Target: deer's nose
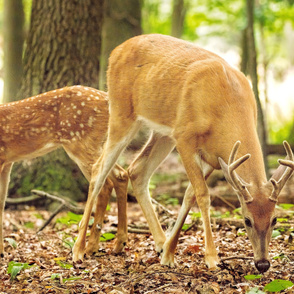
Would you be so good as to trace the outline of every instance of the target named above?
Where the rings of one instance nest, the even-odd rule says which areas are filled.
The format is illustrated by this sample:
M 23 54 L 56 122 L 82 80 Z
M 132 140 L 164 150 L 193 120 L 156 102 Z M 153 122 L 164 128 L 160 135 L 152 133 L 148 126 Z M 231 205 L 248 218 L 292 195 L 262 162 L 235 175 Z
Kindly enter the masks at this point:
M 261 260 L 260 260 L 256 262 L 255 261 L 255 265 L 259 272 L 263 273 L 267 271 L 268 270 L 270 266 L 270 262 L 268 260 L 264 259 L 263 259 Z

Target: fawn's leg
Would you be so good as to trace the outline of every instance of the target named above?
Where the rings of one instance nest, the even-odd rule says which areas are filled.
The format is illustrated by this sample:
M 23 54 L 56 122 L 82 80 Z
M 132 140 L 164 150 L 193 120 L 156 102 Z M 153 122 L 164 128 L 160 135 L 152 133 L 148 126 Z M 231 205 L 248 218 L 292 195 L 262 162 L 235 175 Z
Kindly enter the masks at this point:
M 87 203 L 86 204 L 83 217 L 80 223 L 79 233 L 75 244 L 73 248 L 73 260 L 76 261 L 80 259 L 83 259 L 85 246 L 86 241 L 85 241 L 88 224 L 96 196 L 98 195 L 98 197 L 106 178 L 114 166 L 119 156 L 137 132 L 140 126 L 140 123 L 133 121 L 123 121 L 124 128 L 118 128 L 121 126 L 117 124 L 117 119 L 114 123 L 112 128 L 112 121 L 110 118 L 109 132 L 107 141 L 105 144 L 103 152 L 97 162 L 93 165 Z
M 157 133 L 153 133 L 142 151 L 129 167 L 128 171 L 135 195 L 142 209 L 154 239 L 157 252 L 160 252 L 165 241 L 165 235 L 159 222 L 151 202 L 149 191 L 149 187 L 148 187 L 150 178 L 158 166 L 174 148 L 175 144 L 173 140 L 167 136 L 163 136 Z
M 118 165 L 116 165 L 112 171 L 109 176 L 113 183 L 117 198 L 118 212 L 118 219 L 117 238 L 115 247 L 114 252 L 118 253 L 121 252 L 126 245 L 127 241 L 127 197 L 128 179 L 128 175 L 126 171 Z
M 10 178 L 10 174 L 13 163 L 8 163 L 10 164 L 3 165 L 0 168 L 1 173 L 0 174 L 0 251 L 1 257 L 4 257 L 4 253 L 3 234 L 3 220 L 5 203 L 8 190 L 8 186 Z
M 100 193 L 96 203 L 96 209 L 93 226 L 92 226 L 90 234 L 89 240 L 86 246 L 86 253 L 89 255 L 94 254 L 92 253 L 98 252 L 99 248 L 99 244 L 102 227 L 107 206 L 113 187 L 113 186 L 112 182 L 108 179 L 107 179 Z

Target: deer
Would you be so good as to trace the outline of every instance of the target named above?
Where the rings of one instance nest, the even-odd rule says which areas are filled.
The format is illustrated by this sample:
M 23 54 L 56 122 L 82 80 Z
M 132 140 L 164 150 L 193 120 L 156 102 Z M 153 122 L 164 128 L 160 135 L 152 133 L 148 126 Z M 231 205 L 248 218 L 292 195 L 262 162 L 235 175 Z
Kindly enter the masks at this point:
M 153 130 L 145 146 L 128 168 L 128 172 L 135 196 L 142 209 L 154 239 L 156 251 L 161 255 L 161 265 L 175 266 L 175 252 L 180 232 L 189 211 L 196 201 L 202 215 L 205 239 L 205 264 L 211 269 L 216 268 L 219 260 L 212 233 L 209 214 L 210 198 L 206 180 L 213 170 L 222 169 L 227 180 L 235 191 L 239 199 L 247 233 L 253 248 L 255 266 L 259 272 L 266 272 L 270 266 L 268 249 L 272 231 L 276 222 L 275 207 L 280 192 L 293 172 L 293 154 L 288 143 L 284 143 L 287 154 L 286 161 L 280 160 L 280 165 L 268 182 L 261 148 L 256 129 L 257 123 L 257 108 L 253 92 L 249 82 L 245 76 L 219 56 L 193 44 L 173 37 L 157 34 L 137 36 L 126 41 L 114 49 L 110 56 L 107 75 L 110 114 L 108 136 L 101 155 L 93 167 L 93 174 L 89 188 L 88 197 L 80 227 L 79 236 L 81 241 L 85 234 L 91 208 L 107 177 L 120 155 L 138 131 L 144 125 Z M 187 188 L 176 222 L 169 235 L 165 236 L 151 203 L 148 187 L 149 179 L 159 165 L 176 146 L 190 182 Z M 73 260 L 82 258 L 84 249 L 77 240 L 73 250 Z
M 81 86 L 71 86 L 51 91 L 18 101 L 0 105 L 0 211 L 0 255 L 4 258 L 3 229 L 3 216 L 5 203 L 11 171 L 14 162 L 30 159 L 43 155 L 59 148 L 63 148 L 68 155 L 79 167 L 86 179 L 91 182 L 92 166 L 98 159 L 107 136 L 109 114 L 107 93 L 93 88 Z M 119 253 L 125 247 L 127 240 L 127 196 L 128 174 L 121 166 L 115 165 L 107 178 L 98 198 L 94 220 L 85 252 L 90 255 L 98 251 L 99 247 L 99 240 L 107 205 L 113 188 L 116 192 L 118 205 L 118 220 L 117 239 L 114 251 Z M 82 244 L 86 245 L 85 238 Z

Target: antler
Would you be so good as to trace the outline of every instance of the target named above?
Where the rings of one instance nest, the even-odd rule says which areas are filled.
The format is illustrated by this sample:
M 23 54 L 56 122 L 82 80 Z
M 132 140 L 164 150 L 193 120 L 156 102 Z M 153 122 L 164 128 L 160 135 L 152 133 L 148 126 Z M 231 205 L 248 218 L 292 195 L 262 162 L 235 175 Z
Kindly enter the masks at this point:
M 235 170 L 243 163 L 252 156 L 249 154 L 247 154 L 241 157 L 237 160 L 235 160 L 239 147 L 241 143 L 240 141 L 237 141 L 234 145 L 230 155 L 229 157 L 228 166 L 221 157 L 220 159 L 219 157 L 219 162 L 221 166 L 226 178 L 228 181 L 232 186 L 236 192 L 243 196 L 244 199 L 246 203 L 250 203 L 253 199 L 248 190 L 245 183 L 238 175 Z
M 273 190 L 271 195 L 269 199 L 277 203 L 277 199 L 281 191 L 285 184 L 292 174 L 294 170 L 294 156 L 290 146 L 288 142 L 284 140 L 283 144 L 287 154 L 287 156 L 285 160 L 279 159 L 278 161 L 280 164 L 287 167 L 280 179 L 277 181 L 273 178 L 270 179 L 270 183 L 271 182 L 273 186 Z

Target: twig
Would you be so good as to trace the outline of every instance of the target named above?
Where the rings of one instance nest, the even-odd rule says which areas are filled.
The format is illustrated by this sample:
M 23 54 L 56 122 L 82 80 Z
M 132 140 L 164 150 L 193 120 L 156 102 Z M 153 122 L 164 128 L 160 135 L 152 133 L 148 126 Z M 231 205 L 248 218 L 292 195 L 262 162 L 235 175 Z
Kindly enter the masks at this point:
M 31 190 L 32 193 L 42 197 L 52 199 L 61 203 L 69 210 L 76 214 L 83 214 L 84 210 L 84 208 L 77 207 L 77 206 L 72 204 L 67 200 L 63 198 L 59 197 L 55 195 L 50 194 L 43 191 L 35 190 Z
M 175 213 L 170 210 L 161 204 L 157 201 L 155 199 L 151 198 L 151 201 L 154 202 L 152 203 L 156 205 L 169 214 L 173 216 Z
M 215 194 L 211 195 L 219 199 L 227 205 L 234 210 L 237 208 L 233 205 L 233 204 L 228 201 L 223 197 L 217 194 Z
M 84 208 L 80 208 L 72 204 L 68 201 L 63 198 L 53 195 L 50 194 L 43 191 L 36 190 L 32 190 L 31 192 L 39 197 L 49 198 L 53 200 L 57 201 L 61 203 L 59 207 L 51 214 L 48 220 L 44 222 L 44 223 L 41 227 L 37 232 L 38 233 L 42 231 L 47 225 L 49 225 L 53 218 L 65 208 L 66 208 L 76 214 L 83 214 L 84 210 Z
M 50 216 L 47 221 L 44 222 L 42 226 L 41 226 L 37 232 L 38 233 L 42 231 L 49 223 L 50 225 L 50 223 L 55 216 L 62 211 L 65 207 L 66 206 L 62 203 Z
M 20 204 L 29 202 L 34 201 L 38 199 L 40 199 L 40 197 L 36 195 L 30 195 L 32 196 L 28 196 L 19 198 L 8 198 L 6 199 L 6 203 L 11 204 Z
M 150 290 L 144 293 L 146 294 L 147 293 L 151 293 L 156 291 L 156 292 L 160 289 L 166 288 L 170 286 L 172 286 L 171 282 L 170 284 L 167 284 L 160 287 L 158 287 L 155 289 Z
M 252 260 L 252 257 L 238 256 L 233 256 L 229 257 L 221 258 L 221 262 L 228 261 L 226 260 L 241 259 L 248 260 Z

